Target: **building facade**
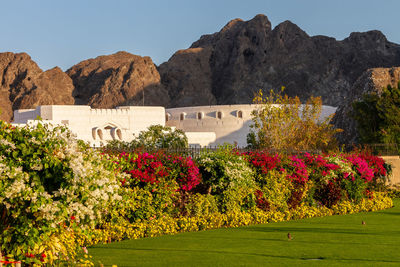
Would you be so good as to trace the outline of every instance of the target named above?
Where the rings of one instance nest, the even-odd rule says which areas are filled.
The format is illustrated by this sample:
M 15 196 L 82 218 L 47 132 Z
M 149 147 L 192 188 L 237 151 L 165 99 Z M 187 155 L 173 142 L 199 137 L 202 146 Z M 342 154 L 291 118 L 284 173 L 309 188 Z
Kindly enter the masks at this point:
M 39 106 L 35 109 L 14 110 L 14 125 L 30 124 L 40 117 L 44 122 L 56 125 L 65 125 L 80 139 L 89 142 L 91 146 L 101 146 L 112 140 L 130 141 L 142 131 L 146 130 L 150 125 L 161 125 L 183 130 L 187 135 L 190 146 L 214 146 L 229 143 L 240 147 L 247 146 L 246 138 L 252 124 L 251 113 L 258 106 L 250 104 L 246 105 L 222 105 L 187 107 L 167 109 L 163 107 L 139 106 L 123 106 L 112 109 L 93 109 L 89 106 L 77 105 L 51 105 Z M 324 105 L 321 118 L 325 118 L 335 112 L 336 108 Z

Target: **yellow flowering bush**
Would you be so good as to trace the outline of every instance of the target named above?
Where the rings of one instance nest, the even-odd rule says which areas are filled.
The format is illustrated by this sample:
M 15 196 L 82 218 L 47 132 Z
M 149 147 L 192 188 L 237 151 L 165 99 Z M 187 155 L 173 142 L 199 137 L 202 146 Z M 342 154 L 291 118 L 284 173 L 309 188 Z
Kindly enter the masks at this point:
M 389 208 L 393 206 L 392 200 L 383 193 L 374 193 L 374 199 L 364 199 L 358 203 L 346 201 L 329 208 L 324 206 L 314 207 L 303 204 L 292 210 L 280 211 L 264 211 L 257 209 L 249 211 L 233 211 L 226 213 L 213 213 L 189 217 L 181 217 L 177 218 L 163 217 L 154 220 L 131 223 L 125 221 L 121 221 L 117 224 L 105 224 L 103 229 L 96 229 L 90 240 L 84 236 L 82 245 L 91 245 L 99 243 L 105 243 L 113 241 L 120 241 L 126 239 L 135 239 L 145 237 L 150 237 L 174 234 L 182 232 L 188 232 L 205 230 L 226 227 L 237 227 L 250 225 L 301 219 L 307 218 L 329 216 L 337 214 L 350 214 L 356 212 L 361 212 L 372 211 Z M 79 236 L 85 234 L 81 233 L 75 233 Z

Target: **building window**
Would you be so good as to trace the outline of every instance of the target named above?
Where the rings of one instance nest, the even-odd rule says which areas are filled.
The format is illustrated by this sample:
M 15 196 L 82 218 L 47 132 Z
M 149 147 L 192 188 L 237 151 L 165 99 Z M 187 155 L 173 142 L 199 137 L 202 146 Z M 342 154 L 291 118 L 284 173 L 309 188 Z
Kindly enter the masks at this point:
M 185 120 L 186 115 L 187 114 L 183 112 L 183 113 L 180 114 L 180 119 L 181 121 Z
M 218 119 L 222 119 L 223 115 L 221 111 L 218 111 L 217 113 L 217 117 Z
M 243 113 L 240 109 L 238 112 L 237 110 L 237 117 L 239 118 L 243 118 Z
M 97 135 L 99 136 L 100 140 L 103 140 L 103 133 L 101 129 L 97 129 Z
M 93 128 L 92 130 L 92 134 L 93 140 L 96 140 L 97 130 L 97 128 Z
M 199 120 L 203 119 L 204 115 L 203 112 L 198 112 L 197 115 L 197 119 Z
M 168 122 L 171 118 L 171 114 L 167 113 L 165 115 L 165 121 Z
M 119 139 L 120 140 L 122 140 L 122 133 L 121 129 L 117 129 L 116 132 Z

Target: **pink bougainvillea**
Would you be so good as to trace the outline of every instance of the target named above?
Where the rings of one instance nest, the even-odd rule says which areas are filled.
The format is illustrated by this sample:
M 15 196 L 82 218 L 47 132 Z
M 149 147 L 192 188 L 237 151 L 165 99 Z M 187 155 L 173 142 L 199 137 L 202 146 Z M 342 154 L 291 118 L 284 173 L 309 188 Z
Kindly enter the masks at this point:
M 279 167 L 281 163 L 281 159 L 279 155 L 278 154 L 272 155 L 266 152 L 249 152 L 245 154 L 247 157 L 249 162 L 257 171 L 257 172 L 265 174 L 269 172 L 271 170 L 275 169 Z
M 165 155 L 163 152 L 150 154 L 148 153 L 138 153 L 133 155 L 129 153 L 121 153 L 118 158 L 124 163 L 115 162 L 121 166 L 121 170 L 131 175 L 132 178 L 144 183 L 156 184 L 157 183 L 164 179 L 175 179 L 179 185 L 181 191 L 190 191 L 199 184 L 201 180 L 198 167 L 195 164 L 191 157 L 184 157 L 176 155 Z M 125 185 L 126 181 L 121 181 L 122 185 Z
M 340 168 L 340 166 L 336 164 L 332 163 L 329 163 L 326 159 L 324 155 L 316 154 L 305 153 L 304 156 L 304 160 L 308 167 L 311 171 L 311 175 L 320 175 L 324 177 L 330 174 L 331 171 L 334 171 Z
M 288 157 L 290 161 L 289 162 L 289 168 L 293 170 L 292 171 L 287 177 L 298 183 L 302 184 L 307 182 L 309 177 L 308 170 L 307 172 L 307 167 L 304 161 L 296 155 L 292 155 Z
M 376 179 L 380 177 L 384 177 L 387 175 L 387 171 L 385 167 L 385 161 L 381 158 L 370 153 L 366 152 L 361 152 L 360 154 L 359 152 L 359 157 L 365 160 L 370 168 L 373 169 L 374 174 L 374 178 Z
M 352 154 L 352 155 L 345 156 L 347 160 L 352 163 L 355 168 L 360 175 L 362 179 L 363 179 L 367 182 L 371 182 L 374 177 L 374 172 L 372 168 L 370 168 L 366 160 L 363 159 L 363 158 L 356 154 Z

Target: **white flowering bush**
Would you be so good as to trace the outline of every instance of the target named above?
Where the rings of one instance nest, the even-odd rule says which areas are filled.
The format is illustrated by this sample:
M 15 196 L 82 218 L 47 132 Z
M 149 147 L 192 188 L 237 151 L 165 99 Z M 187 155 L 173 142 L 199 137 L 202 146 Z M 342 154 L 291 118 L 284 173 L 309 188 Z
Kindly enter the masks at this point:
M 41 246 L 51 240 L 60 228 L 77 225 L 82 229 L 93 228 L 108 212 L 108 208 L 112 203 L 121 199 L 119 194 L 120 186 L 120 179 L 124 179 L 124 174 L 116 171 L 112 161 L 92 150 L 82 142 L 76 140 L 66 128 L 39 124 L 31 127 L 14 127 L 0 120 L 0 249 L 4 255 L 10 255 L 17 260 L 22 260 L 27 263 L 44 262 L 49 258 L 46 254 L 46 246 Z M 53 249 L 53 253 L 58 253 Z
M 232 211 L 247 210 L 252 208 L 256 205 L 254 193 L 256 189 L 256 184 L 254 178 L 254 173 L 244 156 L 238 154 L 229 146 L 221 146 L 218 150 L 205 152 L 196 160 L 203 180 L 203 184 L 207 187 L 207 191 L 212 194 L 217 196 L 221 212 Z

